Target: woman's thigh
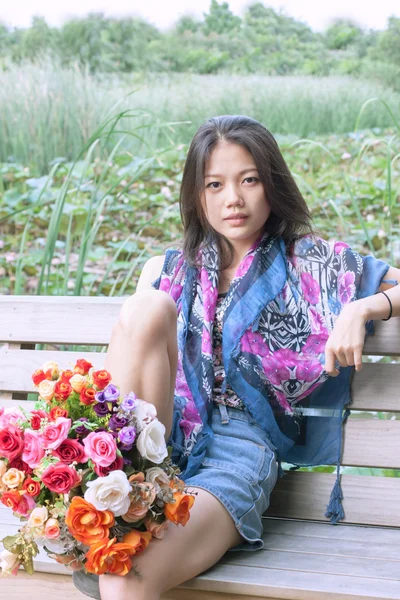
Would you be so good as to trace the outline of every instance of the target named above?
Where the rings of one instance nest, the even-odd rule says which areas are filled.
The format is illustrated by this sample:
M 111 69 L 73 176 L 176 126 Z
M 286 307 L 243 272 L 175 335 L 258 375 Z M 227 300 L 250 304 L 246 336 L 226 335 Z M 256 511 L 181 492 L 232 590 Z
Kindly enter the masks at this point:
M 236 528 L 233 520 L 223 505 L 214 495 L 203 489 L 187 486 L 187 490 L 197 494 L 187 524 L 183 526 L 170 523 L 163 539 L 154 539 L 143 553 L 133 557 L 133 564 L 141 574 L 141 580 L 137 579 L 133 572 L 125 577 L 106 575 L 100 577 L 100 587 L 102 600 L 119 599 L 155 597 L 194 577 L 211 567 L 231 548 L 240 543 L 241 537 Z

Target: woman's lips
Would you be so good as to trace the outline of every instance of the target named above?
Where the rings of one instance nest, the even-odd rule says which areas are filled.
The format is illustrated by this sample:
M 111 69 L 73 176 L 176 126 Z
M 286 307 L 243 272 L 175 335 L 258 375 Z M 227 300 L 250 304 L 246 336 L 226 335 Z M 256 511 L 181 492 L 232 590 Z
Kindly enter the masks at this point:
M 233 225 L 240 225 L 244 223 L 248 217 L 246 216 L 244 217 L 232 218 L 226 219 L 228 223 L 229 223 Z

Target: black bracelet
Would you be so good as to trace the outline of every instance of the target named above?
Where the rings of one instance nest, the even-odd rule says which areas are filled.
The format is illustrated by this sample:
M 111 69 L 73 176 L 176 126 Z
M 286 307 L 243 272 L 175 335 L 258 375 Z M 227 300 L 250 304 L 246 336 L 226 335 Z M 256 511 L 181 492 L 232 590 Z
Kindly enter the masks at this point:
M 390 299 L 387 294 L 383 291 L 380 291 L 376 293 L 383 293 L 386 297 L 388 299 L 390 306 L 390 310 L 389 317 L 385 319 L 382 319 L 382 321 L 387 321 L 391 318 L 392 314 L 392 303 Z

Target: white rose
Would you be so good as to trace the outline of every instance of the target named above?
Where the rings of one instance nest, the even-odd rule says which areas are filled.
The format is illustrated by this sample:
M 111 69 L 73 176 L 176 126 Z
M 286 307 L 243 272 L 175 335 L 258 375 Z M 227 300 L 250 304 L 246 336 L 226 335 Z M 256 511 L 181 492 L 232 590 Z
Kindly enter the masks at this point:
M 17 555 L 12 553 L 7 550 L 3 550 L 0 554 L 0 568 L 4 577 L 12 574 L 13 570 L 19 566 L 19 560 Z
M 30 515 L 26 525 L 29 528 L 43 528 L 44 524 L 48 518 L 48 512 L 46 507 L 35 507 Z
M 76 393 L 80 393 L 82 389 L 86 382 L 86 376 L 83 376 L 77 373 L 76 374 L 72 376 L 69 382 L 72 388 Z
M 47 373 L 47 371 L 50 371 L 51 377 L 53 380 L 57 380 L 59 376 L 59 368 L 57 363 L 53 361 L 47 361 L 42 365 L 40 369 L 45 373 Z
M 168 476 L 162 468 L 158 467 L 152 467 L 146 471 L 146 481 L 151 483 L 156 487 L 157 493 L 161 487 L 169 487 L 170 480 Z
M 157 412 L 156 407 L 152 404 L 139 399 L 136 399 L 137 405 L 134 412 L 137 423 L 136 425 L 137 433 L 141 431 L 157 417 Z
M 51 401 L 54 395 L 55 385 L 56 387 L 56 381 L 44 380 L 37 386 L 39 396 L 45 401 L 47 402 Z
M 136 445 L 141 456 L 157 464 L 161 464 L 168 455 L 165 439 L 165 426 L 157 419 L 152 421 L 142 430 L 137 439 Z
M 87 489 L 84 495 L 85 500 L 93 505 L 99 510 L 109 510 L 113 512 L 115 516 L 120 516 L 124 514 L 128 511 L 130 504 L 129 492 L 131 491 L 131 486 L 125 473 L 120 470 L 115 470 L 105 477 L 100 477 L 93 481 L 87 482 Z

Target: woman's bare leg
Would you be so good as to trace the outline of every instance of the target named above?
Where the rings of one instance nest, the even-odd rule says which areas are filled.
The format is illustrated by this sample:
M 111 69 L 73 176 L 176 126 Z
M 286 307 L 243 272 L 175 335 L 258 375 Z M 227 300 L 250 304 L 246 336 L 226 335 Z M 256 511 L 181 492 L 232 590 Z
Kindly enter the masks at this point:
M 121 309 L 118 320 L 114 325 L 104 367 L 111 373 L 113 383 L 118 386 L 123 394 L 133 391 L 137 397 L 155 405 L 158 418 L 166 427 L 165 439 L 168 439 L 172 426 L 173 404 L 177 365 L 177 321 L 176 306 L 172 298 L 164 292 L 152 289 L 135 293 L 125 301 Z
M 188 486 L 188 491 L 198 492 L 191 511 L 189 520 L 185 526 L 176 526 L 170 523 L 163 539 L 153 539 L 144 552 L 132 558 L 133 564 L 141 574 L 140 581 L 132 572 L 124 577 L 109 575 L 100 576 L 100 590 L 102 600 L 159 600 L 162 594 L 213 566 L 225 553 L 230 548 L 240 543 L 243 539 L 238 532 L 228 512 L 215 496 L 202 489 Z

